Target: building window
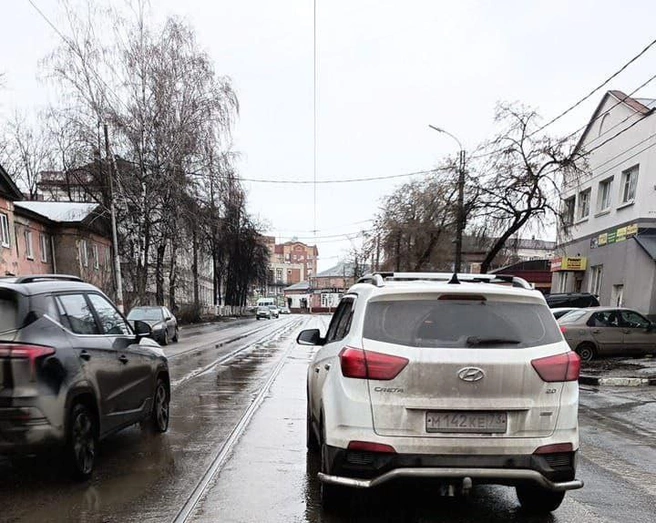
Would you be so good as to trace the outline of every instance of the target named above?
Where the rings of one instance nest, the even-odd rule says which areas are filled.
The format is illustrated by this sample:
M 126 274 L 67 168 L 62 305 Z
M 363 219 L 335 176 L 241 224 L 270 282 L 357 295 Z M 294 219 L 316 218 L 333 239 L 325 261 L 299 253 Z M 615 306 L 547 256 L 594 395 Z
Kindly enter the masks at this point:
M 94 262 L 94 267 L 97 271 L 99 268 L 99 249 L 97 244 L 93 244 L 92 249 L 93 256 Z
M 603 271 L 603 265 L 591 266 L 591 277 L 590 281 L 589 292 L 594 295 L 599 296 L 601 288 L 602 279 Z
M 612 187 L 613 177 L 599 182 L 598 198 L 597 207 L 597 211 L 601 212 L 610 208 L 611 204 Z
M 88 267 L 89 254 L 88 253 L 88 246 L 86 240 L 81 240 L 79 245 L 80 257 L 81 262 L 83 266 L 84 267 Z
M 26 258 L 32 260 L 34 259 L 33 247 L 32 242 L 32 232 L 28 230 L 24 230 L 24 234 L 26 249 Z
M 577 218 L 580 220 L 588 217 L 590 209 L 590 200 L 591 190 L 590 188 L 586 190 L 579 193 L 578 202 L 578 207 Z
M 623 307 L 623 284 L 618 284 L 613 286 L 611 298 L 611 306 L 619 307 Z
M 573 223 L 574 217 L 575 201 L 575 197 L 573 196 L 564 200 L 563 205 L 562 217 L 563 225 L 570 225 Z
M 2 246 L 6 247 L 10 247 L 10 241 L 9 224 L 8 217 L 5 213 L 0 213 L 0 225 L 1 233 L 0 231 L 1 238 L 1 242 Z
M 47 263 L 48 259 L 48 239 L 47 235 L 43 234 L 40 234 L 40 256 L 41 262 L 46 263 Z
M 623 172 L 622 175 L 622 203 L 628 203 L 634 201 L 636 192 L 638 173 L 638 166 L 635 166 L 630 169 Z

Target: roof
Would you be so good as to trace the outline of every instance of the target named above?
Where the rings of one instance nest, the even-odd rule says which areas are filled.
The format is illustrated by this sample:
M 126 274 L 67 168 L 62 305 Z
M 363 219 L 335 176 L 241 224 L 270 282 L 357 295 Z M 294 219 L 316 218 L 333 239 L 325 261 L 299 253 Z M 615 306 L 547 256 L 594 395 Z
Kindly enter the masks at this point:
M 20 202 L 15 202 L 15 207 L 33 212 L 45 217 L 54 222 L 64 223 L 77 222 L 82 222 L 88 217 L 93 214 L 100 214 L 96 211 L 99 206 L 97 203 L 56 202 L 30 201 L 22 201 Z
M 316 274 L 313 278 L 342 277 L 354 277 L 355 271 L 355 266 L 353 262 L 340 262 L 335 266 L 323 271 Z M 360 272 L 369 272 L 369 266 L 365 265 L 359 267 Z
M 0 193 L 9 196 L 10 199 L 15 200 L 19 200 L 23 198 L 23 196 L 20 190 L 9 175 L 4 168 L 0 164 Z
M 519 249 L 546 250 L 551 250 L 555 249 L 556 243 L 555 241 L 542 240 L 538 239 L 530 239 L 521 238 L 517 239 L 511 239 L 507 241 L 506 246 Z
M 573 154 L 577 152 L 580 148 L 588 134 L 592 126 L 597 120 L 606 100 L 610 97 L 614 98 L 617 102 L 622 104 L 640 114 L 644 116 L 651 114 L 656 106 L 656 100 L 645 98 L 633 98 L 618 90 L 609 90 L 604 95 L 595 110 L 585 129 L 573 150 Z
M 652 259 L 656 261 L 656 236 L 650 235 L 639 235 L 634 237 L 635 240 Z
M 310 286 L 308 281 L 302 281 L 298 283 L 297 283 L 285 288 L 284 290 L 287 291 L 298 291 L 309 290 Z

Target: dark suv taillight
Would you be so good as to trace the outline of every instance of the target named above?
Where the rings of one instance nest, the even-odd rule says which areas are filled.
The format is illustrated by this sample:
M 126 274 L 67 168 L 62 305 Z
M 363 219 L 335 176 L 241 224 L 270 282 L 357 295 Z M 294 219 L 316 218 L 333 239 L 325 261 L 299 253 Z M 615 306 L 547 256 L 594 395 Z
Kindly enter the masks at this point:
M 395 378 L 405 367 L 410 361 L 406 358 L 364 350 L 359 348 L 345 347 L 340 354 L 340 363 L 343 376 L 352 378 L 382 380 L 390 380 Z
M 0 358 L 9 359 L 25 359 L 29 361 L 32 379 L 34 379 L 36 371 L 36 363 L 39 358 L 53 355 L 56 351 L 53 347 L 34 345 L 10 343 L 12 344 L 0 344 Z

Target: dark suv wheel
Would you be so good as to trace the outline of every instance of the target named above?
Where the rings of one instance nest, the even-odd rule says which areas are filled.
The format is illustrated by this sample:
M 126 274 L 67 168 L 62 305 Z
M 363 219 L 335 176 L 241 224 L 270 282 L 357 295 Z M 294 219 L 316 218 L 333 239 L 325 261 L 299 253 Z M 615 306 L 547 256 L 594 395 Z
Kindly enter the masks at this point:
M 157 433 L 163 433 L 168 430 L 169 422 L 169 406 L 170 400 L 168 390 L 164 381 L 162 378 L 158 378 L 153 398 L 153 406 L 148 423 L 148 427 Z
M 64 455 L 65 462 L 75 479 L 86 480 L 91 476 L 95 464 L 98 434 L 98 427 L 96 418 L 87 406 L 82 403 L 75 403 L 69 417 L 67 431 L 67 440 Z

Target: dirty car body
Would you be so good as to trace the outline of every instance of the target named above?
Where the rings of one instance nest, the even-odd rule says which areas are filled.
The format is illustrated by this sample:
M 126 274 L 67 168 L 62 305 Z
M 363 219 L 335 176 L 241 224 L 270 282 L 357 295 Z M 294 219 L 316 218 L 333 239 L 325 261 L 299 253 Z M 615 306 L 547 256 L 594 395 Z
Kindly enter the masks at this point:
M 489 483 L 516 486 L 520 503 L 543 512 L 558 508 L 565 491 L 583 486 L 575 475 L 578 446 L 578 389 L 579 357 L 569 349 L 542 295 L 519 278 L 501 280 L 505 285 L 488 284 L 495 276 L 459 275 L 459 283 L 448 283 L 450 275 L 397 273 L 370 276 L 352 287 L 340 302 L 324 338 L 316 331 L 302 331 L 298 343 L 320 346 L 308 370 L 308 447 L 321 450 L 321 478 L 324 503 L 330 505 L 343 487 L 370 488 L 400 478 L 436 478 L 450 486 L 466 490 L 474 484 Z

